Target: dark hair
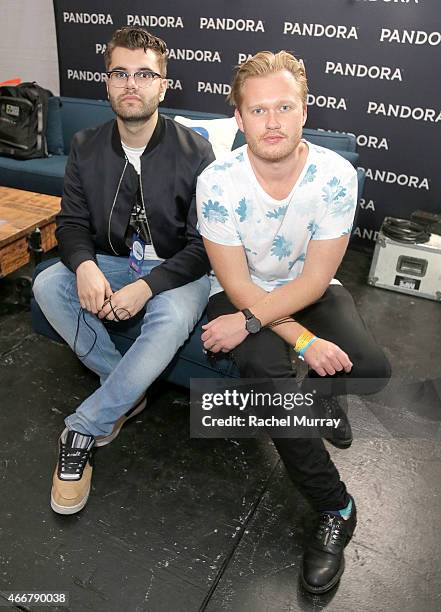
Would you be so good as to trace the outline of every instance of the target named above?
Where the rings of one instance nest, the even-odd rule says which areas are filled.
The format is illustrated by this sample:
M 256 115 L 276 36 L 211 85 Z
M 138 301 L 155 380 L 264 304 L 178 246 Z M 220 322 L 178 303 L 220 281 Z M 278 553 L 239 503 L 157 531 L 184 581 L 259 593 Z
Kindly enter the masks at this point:
M 167 59 L 167 47 L 165 42 L 161 39 L 151 34 L 146 30 L 140 27 L 125 26 L 115 31 L 110 41 L 108 42 L 104 56 L 106 68 L 108 71 L 111 61 L 112 51 L 117 47 L 122 47 L 128 49 L 144 49 L 145 53 L 149 49 L 155 52 L 158 58 L 161 75 L 165 77 L 166 73 Z

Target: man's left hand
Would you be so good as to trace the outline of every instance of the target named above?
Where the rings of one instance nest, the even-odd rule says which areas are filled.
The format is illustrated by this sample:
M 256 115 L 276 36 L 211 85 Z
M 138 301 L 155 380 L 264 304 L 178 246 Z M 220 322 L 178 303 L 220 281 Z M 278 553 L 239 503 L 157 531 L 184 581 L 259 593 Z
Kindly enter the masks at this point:
M 220 316 L 203 326 L 204 332 L 201 337 L 204 348 L 216 354 L 221 351 L 226 353 L 230 351 L 240 344 L 249 334 L 245 327 L 245 316 L 240 312 L 232 314 Z
M 112 294 L 111 300 L 106 300 L 98 314 L 99 319 L 114 320 L 123 320 L 134 316 L 141 310 L 152 296 L 151 290 L 147 283 L 140 279 L 129 284 Z

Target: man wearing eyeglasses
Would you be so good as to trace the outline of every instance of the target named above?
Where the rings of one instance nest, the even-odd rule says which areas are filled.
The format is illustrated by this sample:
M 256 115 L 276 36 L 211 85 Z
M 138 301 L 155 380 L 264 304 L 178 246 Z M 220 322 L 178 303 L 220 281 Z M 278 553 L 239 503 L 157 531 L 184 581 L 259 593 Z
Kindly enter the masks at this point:
M 108 444 L 117 436 L 124 422 L 144 410 L 146 389 L 161 373 L 187 338 L 207 304 L 209 292 L 208 272 L 210 267 L 196 224 L 195 190 L 197 176 L 214 158 L 210 143 L 198 134 L 158 114 L 158 107 L 166 92 L 166 44 L 141 28 L 125 27 L 115 32 L 106 49 L 107 93 L 117 120 L 75 134 L 66 170 L 61 210 L 57 220 L 57 236 L 61 261 L 39 274 L 34 285 L 34 294 L 47 319 L 72 348 L 83 363 L 100 377 L 101 386 L 65 419 L 66 427 L 60 436 L 58 461 L 53 478 L 50 507 L 59 514 L 72 514 L 81 510 L 87 502 L 92 474 L 91 453 L 94 447 Z M 139 314 L 145 306 L 141 334 L 124 356 L 117 351 L 104 325 L 104 320 L 119 321 Z

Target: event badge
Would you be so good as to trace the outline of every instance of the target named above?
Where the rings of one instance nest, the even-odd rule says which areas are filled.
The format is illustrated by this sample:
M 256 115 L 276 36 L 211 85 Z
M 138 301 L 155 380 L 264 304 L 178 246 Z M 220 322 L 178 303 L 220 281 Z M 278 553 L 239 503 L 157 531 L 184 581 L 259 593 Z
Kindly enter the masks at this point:
M 134 233 L 132 245 L 129 257 L 129 267 L 133 269 L 137 274 L 141 274 L 142 268 L 142 263 L 144 259 L 145 243 L 139 235 L 138 233 Z

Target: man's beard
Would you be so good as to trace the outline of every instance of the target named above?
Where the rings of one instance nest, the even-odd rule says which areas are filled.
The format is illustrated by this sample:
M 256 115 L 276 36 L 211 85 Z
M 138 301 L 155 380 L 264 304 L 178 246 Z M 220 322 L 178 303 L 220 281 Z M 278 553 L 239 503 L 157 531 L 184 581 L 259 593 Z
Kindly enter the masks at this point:
M 273 148 L 267 145 L 259 138 L 248 138 L 247 143 L 250 149 L 255 156 L 266 161 L 274 161 L 272 162 L 282 161 L 291 155 L 300 143 L 302 135 L 301 133 L 292 138 L 287 139 L 276 148 Z
M 134 108 L 127 107 L 123 101 L 113 97 L 109 97 L 111 106 L 116 115 L 123 121 L 127 123 L 140 123 L 148 121 L 151 118 L 158 108 L 160 100 L 158 96 L 147 101 L 141 100 L 141 105 Z

